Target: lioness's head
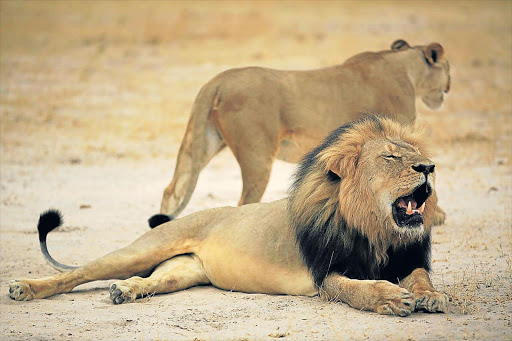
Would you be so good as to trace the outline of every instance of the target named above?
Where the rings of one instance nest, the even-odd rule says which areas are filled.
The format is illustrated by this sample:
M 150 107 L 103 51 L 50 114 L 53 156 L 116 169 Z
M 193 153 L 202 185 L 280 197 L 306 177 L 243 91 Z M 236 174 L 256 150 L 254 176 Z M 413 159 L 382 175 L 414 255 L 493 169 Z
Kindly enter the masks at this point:
M 450 86 L 449 63 L 445 56 L 444 48 L 438 43 L 432 43 L 427 46 L 417 46 L 411 47 L 408 43 L 400 39 L 392 43 L 391 49 L 395 51 L 408 51 L 419 56 L 421 61 L 419 67 L 416 71 L 416 87 L 417 95 L 421 96 L 423 102 L 431 109 L 437 109 L 442 105 L 445 93 L 449 92 Z
M 372 244 L 384 254 L 388 248 L 410 243 L 420 240 L 430 232 L 431 218 L 436 204 L 435 187 L 435 164 L 428 158 L 427 139 L 424 131 L 411 126 L 402 126 L 390 119 L 373 116 L 369 116 L 361 120 L 343 126 L 332 132 L 322 144 L 305 156 L 296 175 L 296 179 L 290 193 L 290 213 L 296 224 L 316 226 L 324 231 L 329 231 L 323 224 L 329 224 L 333 230 L 329 234 L 335 234 L 336 229 L 348 229 L 355 230 L 370 240 Z

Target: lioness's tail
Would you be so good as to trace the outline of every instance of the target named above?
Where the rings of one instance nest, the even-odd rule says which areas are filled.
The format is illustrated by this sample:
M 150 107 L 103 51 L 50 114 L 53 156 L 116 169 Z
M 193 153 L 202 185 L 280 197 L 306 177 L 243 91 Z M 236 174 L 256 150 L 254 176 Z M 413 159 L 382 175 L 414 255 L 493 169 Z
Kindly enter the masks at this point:
M 149 219 L 149 225 L 152 228 L 162 223 L 173 219 L 182 212 L 188 203 L 195 188 L 200 172 L 213 157 L 225 146 L 224 142 L 213 121 L 208 119 L 217 108 L 220 101 L 219 88 L 215 83 L 214 79 L 201 89 L 194 103 L 188 125 L 179 150 L 176 166 L 173 178 L 171 182 L 164 191 L 160 210 L 160 214 Z
M 46 238 L 49 232 L 62 225 L 62 215 L 58 210 L 50 209 L 40 215 L 39 221 L 37 226 L 38 230 L 41 250 L 44 256 L 47 263 L 57 270 L 61 272 L 69 272 L 79 267 L 65 265 L 58 262 L 49 254 L 46 243 Z

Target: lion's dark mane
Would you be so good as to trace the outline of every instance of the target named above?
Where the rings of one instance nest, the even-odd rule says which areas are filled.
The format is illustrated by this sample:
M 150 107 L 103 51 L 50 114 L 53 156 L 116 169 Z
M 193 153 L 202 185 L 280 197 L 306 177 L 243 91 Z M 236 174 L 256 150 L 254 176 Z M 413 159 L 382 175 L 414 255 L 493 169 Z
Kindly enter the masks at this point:
M 403 247 L 387 249 L 387 262 L 380 263 L 374 252 L 374 247 L 368 238 L 360 233 L 358 229 L 347 225 L 342 213 L 339 208 L 327 207 L 327 200 L 310 204 L 316 206 L 313 216 L 304 216 L 294 210 L 289 203 L 289 211 L 292 224 L 296 232 L 296 239 L 301 255 L 312 275 L 316 286 L 321 287 L 323 281 L 330 273 L 336 273 L 354 279 L 381 279 L 396 283 L 408 275 L 416 268 L 423 268 L 430 271 L 430 256 L 431 242 L 430 233 L 426 234 L 423 239 Z M 294 176 L 294 181 L 290 189 L 290 204 L 294 199 L 294 195 L 302 184 L 308 173 L 318 172 L 317 162 L 319 153 L 329 147 L 358 122 L 347 124 L 333 131 L 320 145 L 304 156 Z M 325 175 L 325 180 L 337 185 L 342 180 L 337 175 L 328 171 Z M 366 116 L 365 120 L 374 120 L 378 122 L 378 118 Z M 326 220 L 326 211 L 328 216 Z

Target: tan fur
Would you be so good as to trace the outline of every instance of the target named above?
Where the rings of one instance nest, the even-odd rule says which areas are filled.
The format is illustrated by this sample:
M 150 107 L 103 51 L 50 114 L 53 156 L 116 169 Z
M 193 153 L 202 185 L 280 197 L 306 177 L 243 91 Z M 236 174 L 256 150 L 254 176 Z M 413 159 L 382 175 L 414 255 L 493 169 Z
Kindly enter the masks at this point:
M 390 120 L 366 120 L 342 135 L 342 141 L 337 142 L 319 154 L 315 172 L 311 172 L 298 188 L 290 203 L 291 209 L 303 216 L 312 216 L 321 212 L 325 220 L 337 211 L 342 212 L 343 216 L 336 214 L 335 219 L 345 219 L 349 226 L 361 226 L 361 232 L 373 242 L 382 263 L 386 261 L 385 253 L 389 246 L 398 246 L 410 242 L 419 236 L 395 228 L 390 219 L 389 208 L 384 207 L 382 200 L 376 200 L 376 192 L 383 191 L 396 198 L 404 195 L 410 188 L 424 180 L 422 175 L 413 170 L 410 165 L 427 161 L 430 154 L 424 127 L 402 126 Z M 406 164 L 394 164 L 383 174 L 393 174 L 394 177 L 381 177 L 387 162 L 373 163 L 367 159 L 378 160 L 383 149 L 392 154 L 399 154 Z M 432 225 L 431 221 L 437 202 L 436 194 L 427 199 L 424 217 L 425 223 L 421 233 L 429 233 Z M 343 180 L 341 184 L 326 182 L 324 174 L 329 170 L 340 176 Z M 412 150 L 400 148 L 387 141 L 398 141 Z M 399 188 L 404 181 L 410 181 L 405 188 Z M 380 206 L 377 211 L 368 210 Z M 435 181 L 435 173 L 430 180 Z M 370 186 L 367 179 L 372 179 Z
M 344 302 L 357 309 L 374 311 L 380 314 L 391 315 L 406 316 L 410 314 L 413 309 L 414 297 L 410 292 L 405 289 L 386 281 L 370 280 L 356 280 L 338 275 L 330 275 L 324 282 L 320 295 L 324 299 L 331 301 L 339 301 Z
M 376 256 L 385 261 L 385 249 L 398 245 L 404 245 L 428 232 L 428 224 L 406 231 L 394 224 L 386 200 L 395 200 L 416 188 L 422 174 L 411 172 L 411 166 L 419 162 L 430 162 L 427 158 L 426 137 L 412 127 L 404 128 L 389 120 L 370 120 L 357 123 L 346 135 L 347 139 L 337 141 L 323 153 L 306 178 L 302 179 L 296 193 L 291 200 L 285 199 L 265 204 L 252 204 L 234 208 L 226 207 L 199 212 L 161 225 L 142 236 L 129 246 L 114 252 L 72 271 L 41 279 L 25 279 L 13 281 L 10 285 L 10 297 L 16 300 L 29 300 L 71 291 L 77 285 L 95 280 L 117 278 L 110 288 L 111 300 L 118 305 L 149 294 L 173 292 L 197 285 L 212 284 L 221 289 L 251 292 L 313 296 L 319 293 L 329 299 L 342 301 L 358 309 L 370 310 L 383 314 L 409 315 L 415 308 L 431 311 L 447 311 L 446 296 L 435 291 L 425 270 L 419 268 L 403 280 L 401 287 L 386 281 L 366 281 L 347 278 L 336 273 L 331 273 L 320 288 L 315 285 L 310 272 L 304 262 L 296 241 L 296 231 L 291 221 L 293 215 L 302 214 L 307 217 L 318 214 L 324 219 L 334 212 L 356 229 L 366 235 L 379 251 Z M 329 182 L 325 176 L 328 169 L 343 175 L 343 182 Z M 400 154 L 403 162 L 389 163 L 381 158 L 388 153 Z M 432 215 L 435 200 L 432 196 L 424 213 L 425 221 Z M 434 190 L 433 175 L 429 182 Z
M 432 284 L 428 274 L 424 269 L 416 269 L 400 283 L 400 287 L 404 288 L 413 294 L 415 299 L 415 310 L 438 311 L 447 311 L 448 307 L 448 298 L 446 294 L 436 291 Z
M 420 97 L 431 108 L 438 108 L 443 103 L 443 93 L 449 89 L 449 66 L 440 44 L 410 47 L 403 39 L 392 43 L 392 50 L 377 52 L 366 52 L 354 56 L 341 65 L 310 71 L 284 71 L 253 67 L 229 70 L 216 76 L 203 87 L 196 99 L 180 150 L 173 179 L 164 192 L 159 212 L 176 217 L 185 208 L 194 190 L 199 173 L 216 154 L 227 145 L 231 149 L 241 168 L 243 187 L 239 205 L 259 202 L 267 185 L 275 158 L 289 162 L 296 162 L 332 130 L 347 122 L 358 120 L 364 111 L 373 110 L 404 124 L 414 122 L 416 117 L 415 98 Z M 435 62 L 430 54 L 435 52 Z

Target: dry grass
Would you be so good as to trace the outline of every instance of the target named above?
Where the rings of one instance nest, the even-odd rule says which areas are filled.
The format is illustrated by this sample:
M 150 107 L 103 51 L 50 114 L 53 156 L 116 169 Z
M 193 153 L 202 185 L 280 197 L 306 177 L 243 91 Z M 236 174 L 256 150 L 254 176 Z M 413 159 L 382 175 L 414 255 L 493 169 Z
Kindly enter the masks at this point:
M 510 283 L 507 277 L 511 274 L 510 270 L 506 273 L 502 275 L 497 275 L 492 278 L 487 277 L 476 271 L 475 266 L 472 270 L 467 269 L 462 271 L 460 275 L 455 278 L 453 284 L 446 286 L 449 288 L 448 293 L 452 302 L 451 307 L 455 313 L 477 315 L 481 314 L 481 308 L 482 304 L 494 303 L 503 306 L 503 303 L 512 300 L 512 292 L 508 291 L 504 297 L 489 297 L 481 294 L 481 288 L 489 288 L 497 286 L 505 286 Z

